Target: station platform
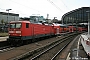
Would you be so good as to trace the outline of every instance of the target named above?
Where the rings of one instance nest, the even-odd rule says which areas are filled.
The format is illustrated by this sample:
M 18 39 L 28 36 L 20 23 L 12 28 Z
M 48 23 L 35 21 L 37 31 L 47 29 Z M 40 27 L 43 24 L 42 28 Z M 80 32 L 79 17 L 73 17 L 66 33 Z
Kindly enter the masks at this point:
M 7 41 L 5 40 L 9 37 L 7 36 L 5 37 L 0 37 L 0 42 L 5 41 Z
M 84 60 L 82 59 L 88 60 L 86 52 L 85 52 L 81 43 L 80 37 L 82 34 L 79 35 L 75 38 L 75 42 L 74 43 L 72 48 L 71 46 L 71 50 L 69 52 L 66 60 L 76 60 L 78 59 L 81 60 L 79 59 Z M 83 33 L 83 34 L 87 34 L 88 33 Z

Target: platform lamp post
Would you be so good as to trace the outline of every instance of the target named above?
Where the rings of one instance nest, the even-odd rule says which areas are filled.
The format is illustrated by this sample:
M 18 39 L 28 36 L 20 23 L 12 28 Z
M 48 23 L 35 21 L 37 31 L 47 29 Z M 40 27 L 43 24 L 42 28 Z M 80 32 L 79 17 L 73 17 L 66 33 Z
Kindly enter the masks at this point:
M 90 28 L 89 30 L 90 26 L 90 18 L 89 20 L 90 16 L 89 18 L 90 14 L 90 11 L 86 11 L 88 15 L 88 35 L 90 35 Z
M 9 17 L 9 10 L 13 10 L 11 9 L 6 9 L 6 11 L 8 11 L 7 19 L 7 23 L 8 23 Z

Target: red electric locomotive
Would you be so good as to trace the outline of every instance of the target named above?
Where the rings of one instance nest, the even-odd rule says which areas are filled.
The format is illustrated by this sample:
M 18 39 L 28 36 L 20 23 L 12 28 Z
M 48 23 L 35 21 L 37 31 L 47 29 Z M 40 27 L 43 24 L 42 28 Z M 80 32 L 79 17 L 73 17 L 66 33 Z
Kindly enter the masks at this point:
M 30 23 L 30 21 L 12 21 L 11 23 L 10 21 L 9 34 L 9 38 L 7 40 L 9 43 L 20 42 L 18 43 L 22 42 L 22 43 L 26 40 L 33 41 L 34 38 L 45 37 L 46 36 L 50 36 L 55 34 L 54 31 L 54 29 L 52 25 L 38 24 L 34 23 Z M 33 40 L 30 40 L 31 39 Z
M 9 38 L 7 40 L 10 44 L 14 44 L 18 43 L 19 44 L 23 44 L 25 42 L 29 42 L 27 41 L 32 42 L 34 42 L 34 40 L 37 41 L 35 38 L 46 37 L 47 36 L 51 36 L 58 35 L 64 33 L 69 32 L 69 27 L 64 26 L 66 25 L 58 24 L 54 24 L 48 25 L 50 24 L 38 23 L 40 24 L 36 23 L 32 23 L 29 21 L 12 21 L 10 22 L 9 33 Z

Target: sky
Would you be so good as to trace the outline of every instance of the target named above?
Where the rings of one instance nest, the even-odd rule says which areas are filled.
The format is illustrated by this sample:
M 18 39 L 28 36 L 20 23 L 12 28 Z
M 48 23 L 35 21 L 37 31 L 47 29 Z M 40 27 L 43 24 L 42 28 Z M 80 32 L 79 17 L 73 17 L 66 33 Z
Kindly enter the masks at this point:
M 53 19 L 55 17 L 59 20 L 61 20 L 61 17 L 66 13 L 73 10 L 83 7 L 90 7 L 90 0 L 0 0 L 0 12 L 7 12 L 6 9 L 13 9 L 8 12 L 11 13 L 19 14 L 19 17 L 28 17 L 33 15 L 37 15 L 44 16 L 45 19 L 47 16 L 48 13 L 49 15 L 49 19 Z

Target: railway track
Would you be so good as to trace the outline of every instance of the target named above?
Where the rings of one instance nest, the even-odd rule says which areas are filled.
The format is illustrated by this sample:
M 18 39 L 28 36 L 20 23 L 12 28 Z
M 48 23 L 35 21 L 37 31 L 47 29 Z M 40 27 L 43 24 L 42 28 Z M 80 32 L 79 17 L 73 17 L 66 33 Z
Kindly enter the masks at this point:
M 63 51 L 65 47 L 68 46 L 69 43 L 73 40 L 76 35 L 72 35 L 74 36 L 70 36 L 66 38 L 62 39 L 55 43 L 51 45 L 46 48 L 42 49 L 38 52 L 37 52 L 32 55 L 28 55 L 23 58 L 20 59 L 22 60 L 26 60 L 24 59 L 28 60 L 26 59 L 33 60 L 44 60 L 42 59 L 47 60 L 54 60 L 57 56 L 58 54 L 62 52 L 62 49 Z M 68 43 L 67 44 L 67 42 L 68 42 Z M 58 52 L 57 53 L 57 51 L 58 51 Z
M 40 52 L 44 51 L 45 50 L 51 47 L 50 46 L 52 46 L 53 47 L 54 44 L 59 45 L 58 43 L 65 42 L 61 40 L 63 40 L 66 39 L 67 40 L 64 45 L 68 42 L 67 37 L 73 36 L 73 35 L 77 35 L 77 33 L 69 34 L 67 36 L 66 35 L 65 36 L 63 36 L 62 37 L 60 36 L 60 37 L 50 38 L 51 39 L 44 40 L 40 42 L 36 42 L 31 44 L 25 45 L 25 46 L 20 46 L 16 48 L 16 47 L 13 49 L 12 47 L 11 50 L 10 50 L 7 52 L 6 49 L 8 50 L 9 49 L 8 47 L 3 49 L 5 51 L 5 53 L 2 53 L 0 54 L 0 59 L 7 60 L 8 59 L 8 60 L 24 60 L 24 59 L 27 59 L 30 58 L 30 59 L 33 58 L 35 55 L 40 54 Z M 62 45 L 58 46 L 59 47 L 59 51 L 61 48 L 60 46 L 62 46 Z M 54 49 L 57 49 L 57 48 L 54 48 Z M 56 53 L 53 53 L 56 54 Z M 55 51 L 57 51 L 55 50 Z M 60 42 L 61 41 L 61 42 Z M 53 48 L 52 48 L 53 49 Z M 2 50 L 2 49 L 1 50 Z
M 11 50 L 15 48 L 16 47 L 8 46 L 3 46 L 5 47 L 0 47 L 0 53 L 3 53 Z
M 37 60 L 45 59 L 45 60 L 54 60 L 57 55 L 71 42 L 67 43 L 68 42 L 67 39 L 64 40 L 57 43 L 52 46 L 46 50 L 35 56 L 35 57 L 31 58 L 31 60 L 35 60 L 36 59 Z M 60 45 L 63 45 L 64 43 L 66 44 L 64 46 L 61 46 L 61 48 L 60 48 Z M 44 58 L 45 56 L 50 56 L 48 58 Z M 57 53 L 53 51 L 57 51 L 57 49 L 59 50 Z M 51 53 L 52 51 L 53 53 Z M 53 54 L 53 56 L 51 56 Z M 54 55 L 54 54 L 56 54 Z M 60 49 L 60 50 L 59 49 Z M 30 58 L 29 59 L 30 59 Z

